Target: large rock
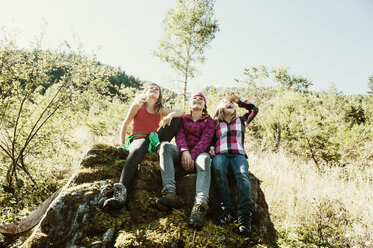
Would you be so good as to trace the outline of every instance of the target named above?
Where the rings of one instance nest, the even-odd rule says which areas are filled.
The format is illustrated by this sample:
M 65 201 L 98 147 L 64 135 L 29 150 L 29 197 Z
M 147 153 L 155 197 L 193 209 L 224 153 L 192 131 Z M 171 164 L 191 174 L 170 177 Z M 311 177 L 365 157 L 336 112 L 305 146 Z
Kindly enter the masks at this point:
M 114 212 L 105 212 L 100 209 L 100 187 L 109 183 L 118 182 L 121 170 L 128 153 L 122 149 L 100 144 L 93 147 L 84 158 L 73 183 L 63 190 L 53 203 L 42 220 L 28 240 L 24 243 L 23 247 L 164 247 L 238 247 L 261 246 L 276 247 L 276 233 L 270 219 L 263 192 L 260 188 L 260 182 L 254 175 L 250 174 L 250 178 L 252 185 L 252 194 L 256 207 L 254 215 L 253 232 L 249 237 L 243 237 L 236 235 L 232 230 L 236 227 L 234 223 L 224 227 L 214 226 L 210 220 L 219 213 L 219 206 L 217 201 L 213 181 L 211 186 L 208 216 L 208 220 L 203 229 L 194 235 L 194 231 L 187 224 L 195 193 L 195 174 L 190 174 L 185 176 L 177 172 L 177 187 L 178 193 L 184 200 L 184 208 L 170 212 L 161 212 L 154 208 L 155 197 L 159 197 L 161 188 L 161 177 L 159 167 L 159 158 L 157 154 L 147 154 L 141 162 L 129 194 L 129 203 L 123 210 Z M 232 196 L 235 200 L 236 189 L 235 182 L 231 182 Z

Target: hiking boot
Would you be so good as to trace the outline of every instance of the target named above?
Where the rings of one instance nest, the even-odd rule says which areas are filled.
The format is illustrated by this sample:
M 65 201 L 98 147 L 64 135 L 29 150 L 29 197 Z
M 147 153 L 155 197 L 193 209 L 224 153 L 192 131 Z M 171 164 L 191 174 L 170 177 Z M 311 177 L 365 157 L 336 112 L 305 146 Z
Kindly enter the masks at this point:
M 238 216 L 238 228 L 237 233 L 241 235 L 248 235 L 251 231 L 252 217 L 252 213 L 247 213 Z
M 127 191 L 125 186 L 121 183 L 115 183 L 114 186 L 114 192 L 113 197 L 110 198 L 105 201 L 102 208 L 112 210 L 117 209 L 121 209 L 125 204 L 127 197 Z
M 156 199 L 156 206 L 159 210 L 166 211 L 172 210 L 173 208 L 177 209 L 181 207 L 182 205 L 182 201 L 176 194 L 176 193 L 169 192 L 166 188 L 163 188 L 162 191 L 162 197 Z
M 206 213 L 208 208 L 207 204 L 202 202 L 201 204 L 194 205 L 191 214 L 189 224 L 190 225 L 194 228 L 200 230 L 201 230 L 204 224 L 205 218 Z
M 232 209 L 226 208 L 227 209 L 223 209 L 223 211 L 221 215 L 213 221 L 213 224 L 221 226 L 228 224 L 234 221 L 235 220 L 234 215 L 234 213 Z
M 102 208 L 105 201 L 110 198 L 113 197 L 115 189 L 112 184 L 109 184 L 102 187 L 101 187 L 100 191 L 100 195 L 101 197 L 99 201 L 99 206 Z

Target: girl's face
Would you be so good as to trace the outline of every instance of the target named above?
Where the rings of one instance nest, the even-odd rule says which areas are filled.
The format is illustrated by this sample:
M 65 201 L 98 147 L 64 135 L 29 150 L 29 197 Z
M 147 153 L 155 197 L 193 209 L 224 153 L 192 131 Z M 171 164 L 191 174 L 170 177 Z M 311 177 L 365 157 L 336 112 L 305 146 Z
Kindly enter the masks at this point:
M 228 115 L 228 116 L 232 115 L 235 111 L 236 109 L 235 104 L 231 101 L 230 101 L 227 99 L 223 99 L 220 104 L 221 104 L 221 107 L 223 111 L 224 115 Z
M 159 87 L 155 85 L 150 85 L 146 92 L 147 99 L 148 98 L 153 98 L 158 99 L 160 95 L 160 91 Z
M 190 109 L 195 111 L 202 110 L 204 109 L 205 105 L 204 99 L 200 96 L 196 95 L 197 96 L 193 96 L 190 100 L 190 104 L 189 102 L 190 108 Z

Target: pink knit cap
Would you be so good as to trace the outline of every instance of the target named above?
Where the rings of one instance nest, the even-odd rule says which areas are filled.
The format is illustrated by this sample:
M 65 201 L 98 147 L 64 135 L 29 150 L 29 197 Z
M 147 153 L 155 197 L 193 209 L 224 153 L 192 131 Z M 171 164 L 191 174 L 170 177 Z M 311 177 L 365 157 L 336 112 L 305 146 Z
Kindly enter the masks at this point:
M 207 108 L 207 102 L 205 97 L 201 92 L 197 92 L 193 94 L 190 99 L 191 99 L 195 96 L 199 96 L 203 98 L 205 104 L 205 108 Z

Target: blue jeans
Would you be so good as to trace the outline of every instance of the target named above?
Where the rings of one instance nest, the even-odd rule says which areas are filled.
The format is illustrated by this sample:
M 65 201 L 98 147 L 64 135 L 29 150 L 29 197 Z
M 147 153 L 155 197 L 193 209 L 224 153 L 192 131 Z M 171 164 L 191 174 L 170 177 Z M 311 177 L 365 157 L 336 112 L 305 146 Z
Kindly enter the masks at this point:
M 174 168 L 175 165 L 180 166 L 181 155 L 180 150 L 178 147 L 168 142 L 162 142 L 160 146 L 160 164 L 162 180 L 163 187 L 164 187 L 170 192 L 176 193 L 175 171 Z M 195 162 L 195 168 L 197 176 L 196 181 L 196 186 L 195 205 L 203 203 L 208 204 L 210 183 L 211 179 L 211 161 L 210 156 L 206 153 L 201 153 L 196 157 Z
M 215 179 L 215 188 L 216 186 L 219 201 L 224 208 L 228 208 L 234 211 L 234 206 L 231 200 L 230 195 L 230 191 L 227 174 L 230 168 L 232 172 L 236 179 L 237 185 L 238 201 L 237 208 L 237 214 L 240 215 L 245 214 L 249 212 L 253 213 L 254 207 L 253 202 L 251 194 L 251 185 L 248 171 L 249 167 L 248 163 L 246 159 L 243 155 L 237 154 L 218 154 L 213 158 L 212 163 L 213 175 Z

